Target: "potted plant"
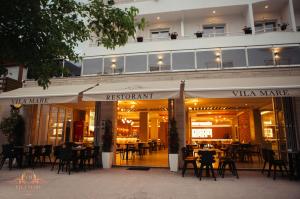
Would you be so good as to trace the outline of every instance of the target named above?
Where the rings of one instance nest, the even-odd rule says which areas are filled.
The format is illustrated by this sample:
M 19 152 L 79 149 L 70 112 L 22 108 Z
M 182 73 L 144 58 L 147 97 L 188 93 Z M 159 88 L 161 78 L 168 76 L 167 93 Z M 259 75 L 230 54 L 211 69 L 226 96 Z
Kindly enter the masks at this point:
M 142 18 L 141 21 L 140 21 L 135 24 L 136 28 L 136 29 L 139 33 L 144 30 L 145 26 L 146 26 L 146 22 L 145 18 Z M 143 42 L 143 36 L 139 35 L 138 35 L 136 39 L 137 39 L 137 42 Z
M 172 40 L 176 40 L 178 35 L 178 33 L 176 32 L 171 32 L 173 33 L 169 33 L 169 35 L 171 39 Z
M 201 31 L 197 31 L 197 32 L 193 34 L 195 34 L 197 38 L 201 38 L 203 36 L 203 32 Z
M 277 25 L 280 27 L 281 31 L 285 31 L 289 25 L 290 24 L 284 23 L 280 24 Z
M 250 27 L 245 26 L 242 30 L 243 30 L 245 34 L 252 34 L 252 28 Z
M 0 129 L 7 138 L 9 143 L 15 145 L 20 146 L 24 145 L 25 126 L 25 122 L 23 118 L 19 113 L 19 111 L 21 107 L 21 105 L 11 105 L 11 107 L 10 116 L 6 118 L 3 118 L 0 124 Z
M 178 170 L 178 160 L 179 144 L 179 140 L 178 133 L 176 125 L 176 123 L 175 119 L 171 119 L 173 120 L 170 120 L 169 138 L 169 159 L 170 171 L 175 172 L 179 171 Z
M 103 168 L 107 169 L 112 167 L 112 152 L 113 138 L 112 127 L 112 123 L 110 120 L 106 120 L 105 122 L 104 133 L 102 137 L 103 141 L 102 152 L 102 160 Z

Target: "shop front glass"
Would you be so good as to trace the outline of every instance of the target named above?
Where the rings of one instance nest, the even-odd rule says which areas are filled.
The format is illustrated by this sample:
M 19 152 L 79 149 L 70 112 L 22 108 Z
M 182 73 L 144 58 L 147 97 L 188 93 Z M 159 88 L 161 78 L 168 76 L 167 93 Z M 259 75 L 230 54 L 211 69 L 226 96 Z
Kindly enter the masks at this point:
M 234 152 L 233 156 L 237 163 L 237 168 L 262 168 L 263 163 L 261 150 L 265 148 L 273 150 L 278 158 L 281 158 L 283 151 L 287 149 L 282 146 L 286 144 L 285 132 L 280 130 L 281 123 L 283 122 L 282 111 L 274 110 L 274 102 L 272 98 L 256 98 L 212 99 L 197 99 L 186 99 L 187 119 L 186 144 L 194 150 L 196 155 L 199 150 L 215 150 L 217 153 L 215 167 L 218 167 L 218 160 L 226 155 L 229 148 L 234 148 Z

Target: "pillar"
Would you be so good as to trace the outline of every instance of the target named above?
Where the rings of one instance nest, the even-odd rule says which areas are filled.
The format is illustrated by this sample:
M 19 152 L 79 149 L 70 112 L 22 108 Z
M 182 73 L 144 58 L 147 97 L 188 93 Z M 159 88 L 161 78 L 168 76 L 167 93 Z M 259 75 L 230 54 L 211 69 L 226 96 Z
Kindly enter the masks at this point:
M 260 111 L 261 110 L 255 109 L 253 111 L 253 115 L 254 129 L 255 133 L 254 131 L 255 140 L 254 141 L 259 144 L 262 143 L 263 139 L 262 124 L 261 116 Z
M 252 34 L 255 34 L 255 28 L 254 17 L 253 10 L 253 6 L 252 4 L 248 4 L 248 16 L 249 22 L 248 22 L 252 30 Z
M 140 123 L 140 129 L 139 127 L 140 132 L 139 135 L 140 135 L 139 139 L 142 141 L 147 142 L 149 138 L 148 123 L 148 112 L 141 112 L 139 113 Z
M 289 0 L 288 4 L 289 10 L 289 15 L 292 28 L 292 29 L 295 33 L 297 30 L 296 22 L 295 17 L 294 9 L 293 0 Z

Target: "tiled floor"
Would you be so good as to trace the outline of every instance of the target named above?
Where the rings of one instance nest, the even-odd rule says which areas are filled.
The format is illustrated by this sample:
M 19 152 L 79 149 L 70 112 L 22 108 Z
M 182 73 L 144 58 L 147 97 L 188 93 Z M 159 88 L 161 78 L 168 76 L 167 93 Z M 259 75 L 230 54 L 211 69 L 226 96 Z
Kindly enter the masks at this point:
M 132 157 L 130 153 L 129 156 L 128 154 L 129 158 L 128 160 L 123 159 L 120 154 L 116 154 L 116 160 L 114 165 L 119 166 L 139 166 L 160 167 L 168 167 L 168 151 L 169 150 L 165 149 L 163 150 L 153 151 L 152 153 L 148 153 L 145 155 L 141 157 L 140 156 L 136 154 L 136 155 Z M 263 165 L 263 162 L 254 157 L 253 161 L 243 162 L 238 161 L 236 162 L 238 170 L 239 169 L 261 169 Z M 216 162 L 213 166 L 215 167 L 213 168 L 218 168 L 218 160 L 216 157 Z M 199 164 L 198 162 L 198 166 L 199 168 Z

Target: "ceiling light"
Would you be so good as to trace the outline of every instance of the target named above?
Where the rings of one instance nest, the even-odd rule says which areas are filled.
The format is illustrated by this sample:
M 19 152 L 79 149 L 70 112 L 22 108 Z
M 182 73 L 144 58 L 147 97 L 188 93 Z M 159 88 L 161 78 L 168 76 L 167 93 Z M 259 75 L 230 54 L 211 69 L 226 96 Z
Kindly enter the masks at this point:
M 160 17 L 158 16 L 155 18 L 158 20 L 160 20 Z
M 269 5 L 265 5 L 265 9 L 268 9 L 269 7 Z
M 216 14 L 216 11 L 214 9 L 212 13 L 215 14 Z

